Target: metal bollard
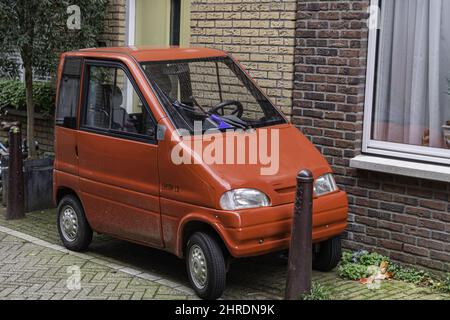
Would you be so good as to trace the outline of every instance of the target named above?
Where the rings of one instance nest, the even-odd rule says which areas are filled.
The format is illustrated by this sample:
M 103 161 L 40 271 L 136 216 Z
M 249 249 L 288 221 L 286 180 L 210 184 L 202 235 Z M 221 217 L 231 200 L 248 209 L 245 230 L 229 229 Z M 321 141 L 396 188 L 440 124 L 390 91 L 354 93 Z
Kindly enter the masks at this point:
M 291 239 L 289 254 L 285 300 L 297 300 L 303 295 L 310 294 L 312 282 L 311 283 L 312 273 L 312 215 L 313 187 L 314 179 L 312 173 L 308 170 L 303 170 L 297 176 L 297 188 L 292 226 Z
M 10 128 L 9 135 L 9 163 L 8 186 L 8 198 L 6 214 L 5 218 L 9 220 L 16 219 L 21 219 L 25 217 L 24 200 L 24 183 L 23 160 L 22 155 L 21 132 L 18 126 L 14 126 Z

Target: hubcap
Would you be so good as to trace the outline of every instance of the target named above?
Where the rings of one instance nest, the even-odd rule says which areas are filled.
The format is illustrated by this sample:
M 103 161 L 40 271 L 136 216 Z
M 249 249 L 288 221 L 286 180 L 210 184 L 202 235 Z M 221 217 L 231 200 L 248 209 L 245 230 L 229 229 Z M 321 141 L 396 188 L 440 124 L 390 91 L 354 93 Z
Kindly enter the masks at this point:
M 60 218 L 60 225 L 63 237 L 68 241 L 70 242 L 75 241 L 78 231 L 78 221 L 77 216 L 74 209 L 72 207 L 68 206 L 64 208 Z
M 202 289 L 206 286 L 208 273 L 205 256 L 201 248 L 197 245 L 193 245 L 189 251 L 189 269 L 191 277 L 196 287 Z

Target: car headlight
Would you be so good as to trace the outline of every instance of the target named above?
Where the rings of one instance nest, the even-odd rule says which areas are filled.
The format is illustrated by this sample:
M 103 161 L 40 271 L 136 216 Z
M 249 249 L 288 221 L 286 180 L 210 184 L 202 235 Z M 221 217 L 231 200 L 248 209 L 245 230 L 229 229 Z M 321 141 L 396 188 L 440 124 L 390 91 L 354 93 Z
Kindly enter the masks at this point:
M 223 194 L 220 200 L 220 205 L 223 210 L 234 210 L 247 209 L 261 207 L 266 207 L 270 206 L 270 201 L 268 197 L 262 192 L 258 190 L 252 189 L 236 189 L 227 192 Z
M 322 196 L 326 194 L 334 192 L 338 190 L 338 188 L 334 178 L 332 174 L 326 174 L 316 179 L 316 180 L 314 184 L 314 192 L 316 196 Z

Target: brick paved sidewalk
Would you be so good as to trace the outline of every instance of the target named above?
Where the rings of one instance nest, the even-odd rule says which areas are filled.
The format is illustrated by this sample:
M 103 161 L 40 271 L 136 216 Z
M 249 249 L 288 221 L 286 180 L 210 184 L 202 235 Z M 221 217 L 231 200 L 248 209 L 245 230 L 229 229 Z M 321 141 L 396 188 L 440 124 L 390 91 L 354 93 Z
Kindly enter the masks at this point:
M 195 298 L 192 294 L 175 289 L 159 283 L 157 276 L 152 280 L 143 278 L 104 264 L 90 260 L 82 255 L 69 254 L 47 247 L 29 242 L 20 238 L 0 232 L 0 299 L 132 299 L 182 299 Z M 76 279 L 79 273 L 79 281 Z
M 88 252 L 81 254 L 70 253 L 62 247 L 57 234 L 54 210 L 29 214 L 26 219 L 18 221 L 4 221 L 4 209 L 0 208 L 0 266 L 0 299 L 26 298 L 33 299 L 195 299 L 193 292 L 189 289 L 183 261 L 167 253 L 103 236 L 94 235 L 94 240 Z M 287 266 L 285 259 L 273 255 L 255 258 L 236 260 L 232 265 L 227 280 L 227 288 L 223 299 L 281 299 L 284 292 Z M 365 286 L 355 282 L 340 279 L 335 272 L 325 273 L 314 272 L 313 279 L 330 289 L 332 299 L 450 299 L 450 295 L 433 292 L 428 289 L 397 281 L 384 282 L 380 290 L 370 290 Z M 71 274 L 67 272 L 67 267 L 79 266 L 81 274 L 81 290 L 70 291 L 67 287 L 67 281 Z

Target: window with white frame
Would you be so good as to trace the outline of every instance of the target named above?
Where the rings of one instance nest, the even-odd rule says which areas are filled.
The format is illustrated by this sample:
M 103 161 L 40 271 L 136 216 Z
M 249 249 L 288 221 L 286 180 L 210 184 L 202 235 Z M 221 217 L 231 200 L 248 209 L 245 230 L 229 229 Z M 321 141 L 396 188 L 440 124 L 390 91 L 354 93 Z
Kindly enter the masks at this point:
M 363 148 L 365 152 L 389 156 L 396 156 L 409 159 L 450 164 L 450 18 L 450 0 L 372 0 L 372 5 L 380 8 L 378 12 L 378 29 L 374 28 L 369 32 L 368 64 Z

